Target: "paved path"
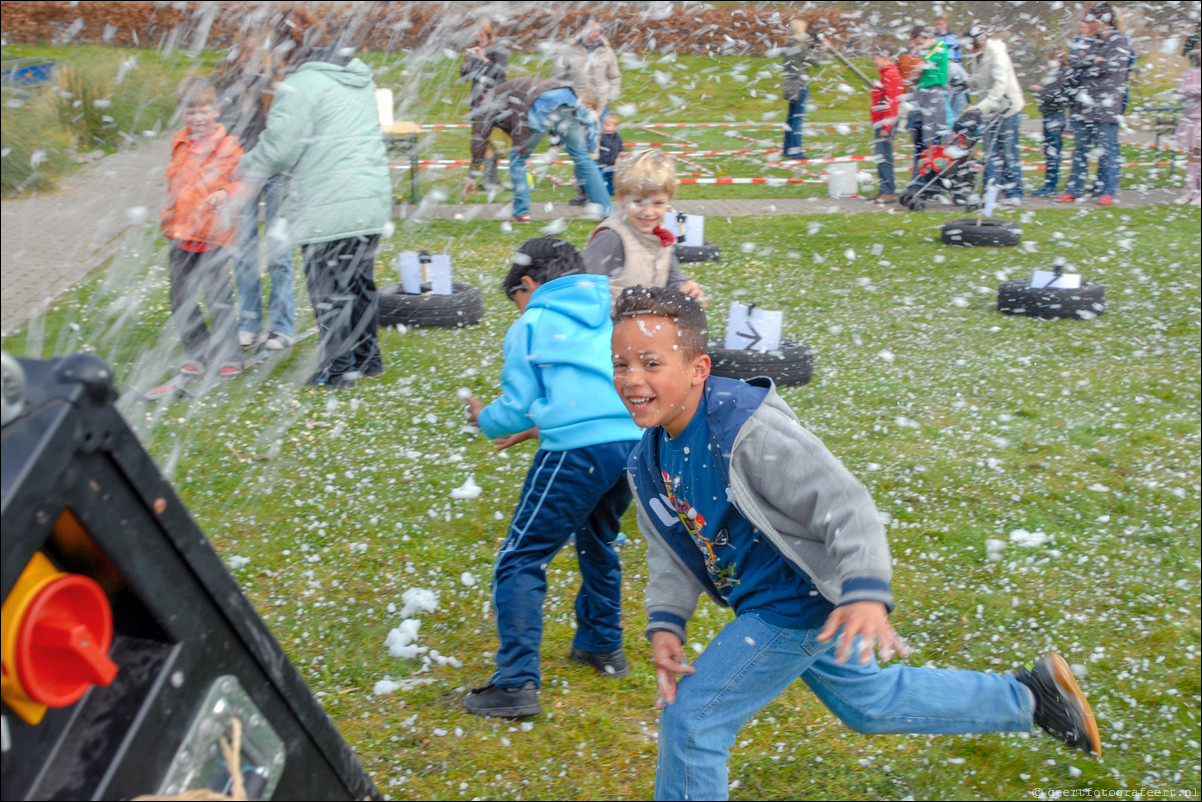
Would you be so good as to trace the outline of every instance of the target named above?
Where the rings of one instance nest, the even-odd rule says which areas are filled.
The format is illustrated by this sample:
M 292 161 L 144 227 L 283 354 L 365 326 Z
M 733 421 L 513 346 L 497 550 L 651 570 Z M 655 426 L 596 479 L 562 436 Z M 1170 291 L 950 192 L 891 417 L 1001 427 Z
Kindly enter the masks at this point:
M 163 170 L 168 160 L 169 141 L 164 137 L 98 160 L 63 181 L 58 190 L 32 198 L 0 201 L 0 220 L 3 224 L 0 253 L 0 291 L 1 333 L 7 335 L 28 320 L 40 314 L 63 293 L 83 280 L 138 232 L 156 223 L 165 197 Z M 782 198 L 739 200 L 677 200 L 676 207 L 684 213 L 718 217 L 852 213 L 906 213 L 895 206 L 883 207 L 855 198 Z M 396 209 L 397 217 L 500 221 L 509 215 L 508 204 L 480 202 L 469 204 L 440 203 L 431 197 L 414 209 L 405 203 Z M 533 230 L 540 228 L 539 221 L 585 217 L 586 212 L 565 202 L 535 205 Z M 1172 190 L 1153 190 L 1145 192 L 1123 191 L 1121 204 L 1132 206 L 1167 203 L 1178 193 Z M 1023 208 L 1050 208 L 1055 205 L 1051 200 L 1028 199 Z
M 166 199 L 164 170 L 169 158 L 169 140 L 163 137 L 97 160 L 61 182 L 58 190 L 30 198 L 0 201 L 0 222 L 3 234 L 0 238 L 0 330 L 5 336 L 27 320 L 42 313 L 60 295 L 78 283 L 120 248 L 128 238 L 147 225 L 157 224 L 159 211 Z

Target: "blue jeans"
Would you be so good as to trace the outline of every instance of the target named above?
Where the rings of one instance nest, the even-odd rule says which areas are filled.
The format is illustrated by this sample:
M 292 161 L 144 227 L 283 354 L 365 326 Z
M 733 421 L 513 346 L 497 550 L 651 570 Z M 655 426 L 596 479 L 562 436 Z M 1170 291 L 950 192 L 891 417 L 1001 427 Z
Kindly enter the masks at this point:
M 1083 195 L 1089 171 L 1089 155 L 1091 150 L 1096 147 L 1101 149 L 1098 170 L 1098 180 L 1101 185 L 1101 194 L 1112 197 L 1116 195 L 1119 187 L 1120 164 L 1119 160 L 1118 123 L 1097 123 L 1078 121 L 1073 121 L 1072 126 L 1075 140 L 1071 175 L 1065 191 L 1077 198 Z
M 884 195 L 891 195 L 895 193 L 893 138 L 897 127 L 896 122 L 886 134 L 882 135 L 878 128 L 873 140 L 874 152 L 874 160 L 876 161 L 879 179 L 878 192 Z
M 964 109 L 967 104 L 967 91 L 963 89 L 949 89 L 947 105 L 949 116 L 948 127 L 950 129 L 963 113 Z
M 854 656 L 840 666 L 834 660 L 835 637 L 823 644 L 816 641 L 820 630 L 793 630 L 769 625 L 753 613 L 740 615 L 724 627 L 694 664 L 697 673 L 683 676 L 678 683 L 675 702 L 665 707 L 660 719 L 655 799 L 722 800 L 728 798 L 727 761 L 736 733 L 746 722 L 800 677 L 817 697 L 850 728 L 861 733 L 955 733 L 1025 731 L 1032 727 L 1032 703 L 1029 691 L 1012 676 L 896 665 L 882 670 L 874 661 L 862 667 Z
M 281 174 L 272 177 L 264 184 L 261 193 L 266 205 L 266 225 L 264 238 L 267 250 L 268 272 L 272 280 L 268 307 L 269 331 L 292 337 L 295 329 L 295 295 L 293 279 L 291 250 L 285 238 L 280 213 L 287 190 L 287 177 Z M 234 269 L 240 309 L 238 326 L 240 331 L 259 333 L 262 327 L 262 300 L 261 273 L 259 265 L 259 195 L 245 205 L 240 213 L 235 251 Z
M 803 142 L 803 136 L 802 132 L 808 99 L 808 85 L 800 88 L 798 99 L 788 101 L 788 106 L 782 153 L 782 159 L 804 159 Z
M 1062 158 L 1063 138 L 1064 131 L 1068 124 L 1068 110 L 1062 110 L 1043 115 L 1043 144 L 1042 148 L 1045 161 L 1045 177 L 1044 190 L 1054 192 L 1058 186 L 1059 172 Z
M 522 494 L 494 566 L 493 599 L 500 645 L 496 655 L 497 669 L 491 682 L 501 688 L 516 688 L 531 680 L 541 686 L 539 654 L 543 627 L 543 603 L 546 593 L 546 566 L 574 533 L 582 582 L 575 604 L 577 627 L 572 645 L 587 652 L 612 652 L 622 647 L 620 615 L 621 580 L 619 556 L 610 545 L 620 531 L 620 520 L 632 497 L 625 475 L 626 461 L 636 441 L 603 444 L 565 451 L 537 451 L 524 483 Z
M 526 164 L 546 132 L 558 137 L 565 151 L 574 163 L 577 186 L 583 186 L 590 202 L 599 205 L 603 216 L 607 218 L 612 212 L 612 203 L 600 170 L 589 155 L 580 124 L 571 107 L 563 106 L 551 111 L 547 117 L 547 131 L 533 130 L 524 150 L 513 148 L 510 152 L 510 174 L 514 190 L 513 215 L 519 217 L 530 212 L 530 189 L 527 175 Z
M 985 160 L 984 182 L 986 186 L 1000 183 L 1004 196 L 1021 198 L 1023 194 L 1022 174 L 1018 146 L 1021 111 L 999 120 L 986 122 L 983 143 L 983 153 Z

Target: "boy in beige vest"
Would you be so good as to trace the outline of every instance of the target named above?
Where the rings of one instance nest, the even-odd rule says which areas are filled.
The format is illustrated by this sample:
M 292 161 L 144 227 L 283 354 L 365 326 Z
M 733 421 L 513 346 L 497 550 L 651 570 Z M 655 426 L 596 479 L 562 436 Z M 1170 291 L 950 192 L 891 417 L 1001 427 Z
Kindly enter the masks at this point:
M 677 181 L 671 156 L 656 150 L 638 150 L 617 162 L 614 180 L 615 210 L 595 231 L 582 253 L 587 273 L 610 276 L 611 303 L 628 287 L 637 285 L 675 288 L 703 303 L 706 298 L 699 284 L 683 275 L 675 251 L 675 236 L 662 226 L 676 191 Z

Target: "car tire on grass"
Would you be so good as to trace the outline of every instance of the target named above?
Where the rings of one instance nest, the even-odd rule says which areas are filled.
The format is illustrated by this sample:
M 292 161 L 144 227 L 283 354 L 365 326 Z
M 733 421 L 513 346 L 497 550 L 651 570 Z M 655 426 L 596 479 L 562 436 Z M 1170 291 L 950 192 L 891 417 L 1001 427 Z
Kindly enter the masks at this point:
M 676 245 L 677 260 L 681 263 L 694 263 L 708 261 L 720 261 L 720 248 L 716 243 L 706 242 L 701 246 Z
M 1077 289 L 1049 288 L 1033 288 L 1027 280 L 1011 280 L 1000 285 L 997 298 L 998 311 L 1007 314 L 1049 319 L 1054 318 L 1071 318 L 1092 319 L 1102 314 L 1105 307 L 1105 293 L 1103 285 L 1088 283 Z
M 1021 240 L 1022 230 L 1018 224 L 1011 221 L 985 218 L 979 222 L 975 217 L 948 221 L 941 228 L 942 241 L 946 244 L 968 247 L 973 246 L 984 246 L 1003 247 L 1014 246 Z
M 378 292 L 379 306 L 379 323 L 381 327 L 394 326 L 459 328 L 478 323 L 484 316 L 484 302 L 481 290 L 473 285 L 454 283 L 452 295 L 421 294 L 417 295 L 403 293 L 401 284 L 391 284 L 380 287 Z
M 709 354 L 711 358 L 711 375 L 744 380 L 761 376 L 768 376 L 779 386 L 799 386 L 808 383 L 812 377 L 813 353 L 809 346 L 789 340 L 783 340 L 779 349 L 771 351 L 737 350 L 723 348 L 722 340 L 711 340 L 709 344 Z

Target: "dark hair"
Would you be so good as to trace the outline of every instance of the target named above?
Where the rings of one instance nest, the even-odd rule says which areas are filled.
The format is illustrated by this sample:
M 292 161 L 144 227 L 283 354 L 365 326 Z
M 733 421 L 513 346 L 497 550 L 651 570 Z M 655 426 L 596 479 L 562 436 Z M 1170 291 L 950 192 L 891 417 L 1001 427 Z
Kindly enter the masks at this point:
M 1117 27 L 1118 23 L 1118 17 L 1111 5 L 1107 2 L 1099 2 L 1088 8 L 1085 14 L 1086 21 L 1098 21 L 1106 23 L 1111 27 Z
M 910 33 L 910 39 L 921 38 L 919 37 L 925 38 L 932 35 L 931 29 L 926 26 L 920 26 L 922 25 L 913 27 Z
M 705 312 L 696 300 L 678 290 L 661 287 L 646 287 L 635 285 L 624 290 L 615 302 L 612 317 L 615 325 L 623 319 L 645 315 L 669 317 L 677 327 L 679 350 L 687 361 L 708 352 L 708 325 Z
M 522 243 L 514 257 L 512 265 L 502 282 L 501 288 L 510 299 L 521 285 L 522 276 L 528 276 L 536 282 L 542 284 L 563 276 L 584 273 L 584 266 L 581 256 L 571 243 L 550 237 L 532 238 Z

